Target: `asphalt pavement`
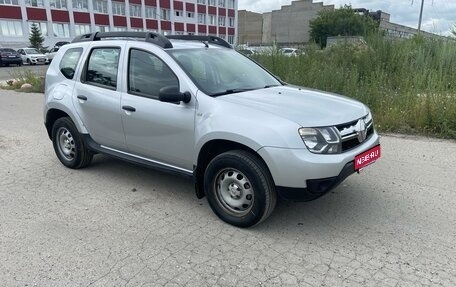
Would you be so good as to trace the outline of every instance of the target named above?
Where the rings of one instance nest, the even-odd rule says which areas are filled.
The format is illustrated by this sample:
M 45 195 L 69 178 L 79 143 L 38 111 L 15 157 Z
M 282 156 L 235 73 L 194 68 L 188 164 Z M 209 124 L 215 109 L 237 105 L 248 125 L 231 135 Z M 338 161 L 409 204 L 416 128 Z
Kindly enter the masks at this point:
M 456 141 L 396 135 L 382 135 L 382 158 L 359 174 L 353 175 L 331 193 L 313 202 L 301 203 L 280 202 L 271 217 L 261 225 L 248 229 L 235 228 L 220 221 L 212 212 L 205 199 L 199 200 L 195 197 L 192 183 L 184 179 L 98 155 L 91 166 L 82 170 L 66 169 L 58 161 L 45 131 L 42 118 L 43 94 L 27 94 L 0 90 L 0 286 L 452 286 L 456 286 Z

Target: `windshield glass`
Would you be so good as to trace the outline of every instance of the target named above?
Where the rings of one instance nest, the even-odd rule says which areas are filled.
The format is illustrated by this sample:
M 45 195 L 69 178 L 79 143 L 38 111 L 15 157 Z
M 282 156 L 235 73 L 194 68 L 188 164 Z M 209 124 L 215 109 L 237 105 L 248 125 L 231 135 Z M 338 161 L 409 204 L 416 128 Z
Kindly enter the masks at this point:
M 37 49 L 30 48 L 24 50 L 27 52 L 25 53 L 30 54 L 39 54 L 41 53 L 36 50 Z
M 228 94 L 280 85 L 282 84 L 269 73 L 249 59 L 234 50 L 228 49 L 209 48 L 207 49 L 177 49 L 168 51 L 192 79 L 199 88 L 206 94 L 213 96 Z

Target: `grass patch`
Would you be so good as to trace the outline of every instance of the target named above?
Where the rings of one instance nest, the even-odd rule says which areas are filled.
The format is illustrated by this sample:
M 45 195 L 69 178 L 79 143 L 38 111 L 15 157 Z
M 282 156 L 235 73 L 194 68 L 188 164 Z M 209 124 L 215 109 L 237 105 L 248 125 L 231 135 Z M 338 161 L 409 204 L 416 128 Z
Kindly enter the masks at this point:
M 22 92 L 40 93 L 44 93 L 45 83 L 45 78 L 36 74 L 32 71 L 27 69 L 14 69 L 10 72 L 11 80 L 7 80 L 7 86 L 1 86 L 1 88 L 10 90 L 14 90 Z M 21 89 L 22 85 L 28 83 L 33 87 L 25 89 Z
M 366 37 L 367 46 L 340 45 L 323 50 L 312 47 L 308 48 L 305 55 L 297 57 L 286 57 L 278 54 L 266 55 L 255 55 L 255 60 L 289 83 L 318 89 L 341 94 L 357 99 L 368 105 L 372 110 L 377 129 L 381 131 L 423 134 L 456 139 L 456 43 L 452 41 L 446 42 L 433 39 L 416 38 L 407 40 L 390 40 L 378 35 Z

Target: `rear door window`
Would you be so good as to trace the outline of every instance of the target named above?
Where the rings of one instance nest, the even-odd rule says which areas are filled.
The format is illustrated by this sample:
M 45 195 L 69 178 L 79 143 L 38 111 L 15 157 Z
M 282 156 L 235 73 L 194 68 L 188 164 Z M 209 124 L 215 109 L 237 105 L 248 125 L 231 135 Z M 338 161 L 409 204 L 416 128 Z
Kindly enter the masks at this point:
M 117 81 L 118 67 L 120 52 L 120 48 L 114 48 L 110 47 L 108 48 L 102 47 L 100 48 L 94 48 L 91 52 L 87 65 L 83 81 L 89 84 L 93 84 L 98 86 L 115 90 L 117 86 Z

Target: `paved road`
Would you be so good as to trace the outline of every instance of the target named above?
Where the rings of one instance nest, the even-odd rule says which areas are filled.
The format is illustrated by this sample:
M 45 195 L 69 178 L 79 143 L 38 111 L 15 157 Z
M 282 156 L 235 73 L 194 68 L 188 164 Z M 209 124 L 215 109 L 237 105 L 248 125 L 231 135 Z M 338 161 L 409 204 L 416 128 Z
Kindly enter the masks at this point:
M 450 286 L 456 286 L 456 143 L 452 141 L 394 136 L 383 136 L 383 158 L 360 175 L 353 175 L 332 193 L 316 201 L 307 203 L 280 203 L 271 217 L 264 223 L 252 229 L 239 229 L 223 223 L 212 213 L 206 201 L 196 199 L 191 182 L 155 171 L 145 169 L 102 156 L 97 156 L 93 165 L 86 169 L 77 171 L 64 168 L 54 155 L 51 143 L 46 137 L 41 117 L 42 95 L 0 91 L 0 285 L 7 286 Z
M 25 70 L 30 70 L 38 76 L 44 76 L 47 70 L 48 66 L 49 65 L 24 65 L 20 67 L 10 66 L 12 67 L 0 67 L 0 82 L 8 80 L 17 77 L 18 74 L 24 74 Z

